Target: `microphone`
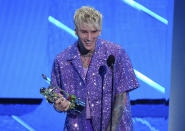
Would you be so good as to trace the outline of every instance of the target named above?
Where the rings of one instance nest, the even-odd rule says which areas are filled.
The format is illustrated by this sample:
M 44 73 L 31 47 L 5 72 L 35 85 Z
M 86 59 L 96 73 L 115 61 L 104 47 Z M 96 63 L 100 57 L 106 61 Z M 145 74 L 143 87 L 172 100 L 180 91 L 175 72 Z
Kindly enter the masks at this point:
M 99 71 L 100 76 L 103 78 L 106 73 L 106 67 L 107 66 L 104 65 L 100 66 Z
M 110 55 L 107 60 L 107 65 L 112 68 L 115 62 L 115 57 L 112 55 Z
M 115 62 L 115 57 L 112 55 L 110 55 L 107 60 L 107 65 L 111 68 L 112 74 L 112 87 L 111 92 L 112 90 L 111 97 L 111 113 L 110 126 L 110 131 L 112 131 L 112 118 L 113 104 L 113 99 L 114 85 L 114 70 L 113 66 Z
M 99 75 L 101 76 L 102 80 L 101 94 L 101 113 L 100 126 L 101 130 L 99 131 L 102 131 L 102 127 L 103 115 L 103 92 L 104 78 L 104 74 L 105 76 L 107 69 L 106 71 L 106 66 L 105 65 L 101 65 L 99 69 Z

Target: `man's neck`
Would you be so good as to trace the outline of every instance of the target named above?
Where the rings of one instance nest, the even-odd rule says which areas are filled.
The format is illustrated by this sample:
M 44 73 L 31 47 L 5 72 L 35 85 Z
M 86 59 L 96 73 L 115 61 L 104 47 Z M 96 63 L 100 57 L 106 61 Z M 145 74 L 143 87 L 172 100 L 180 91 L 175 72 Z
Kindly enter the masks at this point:
M 91 56 L 94 52 L 94 49 L 93 51 L 85 49 L 82 45 L 82 43 L 81 45 L 78 41 L 78 47 L 80 54 L 84 56 L 85 55 L 90 55 L 91 53 Z

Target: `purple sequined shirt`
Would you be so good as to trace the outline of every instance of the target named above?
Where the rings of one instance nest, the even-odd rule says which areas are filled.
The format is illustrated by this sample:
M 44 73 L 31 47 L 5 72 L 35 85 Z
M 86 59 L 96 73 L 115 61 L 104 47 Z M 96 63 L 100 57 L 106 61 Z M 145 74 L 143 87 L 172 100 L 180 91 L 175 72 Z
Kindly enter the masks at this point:
M 121 46 L 115 44 L 101 39 L 98 39 L 96 43 L 96 47 L 89 67 L 86 76 L 85 76 L 82 63 L 80 58 L 80 54 L 77 45 L 77 41 L 70 47 L 58 55 L 55 59 L 53 66 L 51 77 L 52 84 L 60 87 L 70 94 L 73 94 L 80 98 L 82 101 L 86 102 L 88 96 L 88 100 L 92 122 L 92 126 L 95 131 L 100 131 L 101 103 L 101 91 L 102 83 L 101 77 L 98 73 L 99 68 L 101 65 L 105 65 L 107 69 L 104 79 L 103 96 L 103 120 L 102 124 L 103 130 L 106 130 L 108 123 L 110 119 L 111 109 L 111 102 L 112 76 L 111 69 L 107 65 L 107 60 L 110 55 L 115 56 L 114 73 L 114 86 L 113 95 L 117 94 L 130 91 L 138 87 L 138 83 L 135 76 L 131 63 L 128 56 L 125 51 Z M 86 122 L 86 111 L 85 109 L 79 114 L 75 113 L 71 111 L 68 111 L 66 119 L 64 129 L 70 131 L 84 131 L 87 129 Z M 127 100 L 126 105 L 124 109 L 122 117 L 118 130 L 121 131 L 132 131 L 132 122 L 130 110 L 130 103 L 128 93 L 127 94 Z

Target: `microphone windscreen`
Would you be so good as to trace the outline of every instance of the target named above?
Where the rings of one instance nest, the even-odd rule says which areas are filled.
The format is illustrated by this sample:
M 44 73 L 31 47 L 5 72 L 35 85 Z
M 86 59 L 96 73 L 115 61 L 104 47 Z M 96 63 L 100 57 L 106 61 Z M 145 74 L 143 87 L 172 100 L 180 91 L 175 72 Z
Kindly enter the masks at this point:
M 103 77 L 106 73 L 106 67 L 107 66 L 104 65 L 100 66 L 99 71 L 100 76 Z
M 115 57 L 112 55 L 110 55 L 107 60 L 107 64 L 109 67 L 113 65 L 115 62 Z

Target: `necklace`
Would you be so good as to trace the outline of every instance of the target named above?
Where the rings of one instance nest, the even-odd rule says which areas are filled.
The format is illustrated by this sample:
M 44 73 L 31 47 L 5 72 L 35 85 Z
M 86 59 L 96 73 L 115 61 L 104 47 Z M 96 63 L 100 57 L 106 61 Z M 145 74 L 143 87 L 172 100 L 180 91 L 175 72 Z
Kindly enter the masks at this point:
M 83 65 L 84 68 L 88 68 L 90 64 L 93 53 L 94 52 L 88 52 L 87 54 L 83 55 L 81 55 L 81 58 Z
M 83 64 L 83 68 L 88 68 L 90 64 L 92 56 L 93 56 L 94 50 L 93 51 L 89 51 L 85 49 L 82 45 L 83 44 L 78 43 L 78 47 L 80 52 L 80 56 Z

